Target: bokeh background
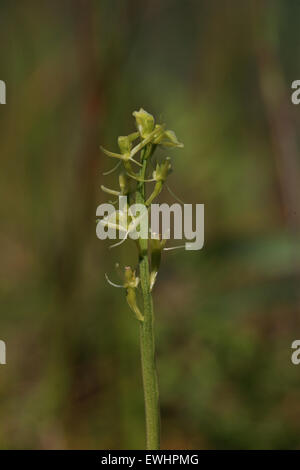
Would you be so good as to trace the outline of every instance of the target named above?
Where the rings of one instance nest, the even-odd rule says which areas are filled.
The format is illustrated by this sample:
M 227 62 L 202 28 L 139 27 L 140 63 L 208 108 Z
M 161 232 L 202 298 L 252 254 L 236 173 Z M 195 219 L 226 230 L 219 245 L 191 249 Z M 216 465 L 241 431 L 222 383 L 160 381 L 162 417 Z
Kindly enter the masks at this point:
M 172 449 L 259 449 L 300 448 L 300 368 L 291 363 L 291 342 L 300 337 L 300 257 L 299 166 L 300 108 L 291 104 L 291 82 L 300 78 L 300 1 L 178 0 L 0 1 L 0 78 L 7 83 L 7 104 L 0 107 L 0 202 L 1 232 L 0 293 L 1 297 L 0 338 L 7 343 L 7 365 L 0 367 L 0 448 L 57 449 L 135 449 L 144 447 L 144 414 L 137 325 L 120 290 L 115 290 L 104 281 L 105 271 L 115 280 L 114 263 L 133 264 L 137 261 L 130 243 L 112 250 L 95 236 L 95 208 L 106 199 L 99 185 L 116 186 L 115 175 L 101 176 L 114 164 L 99 151 L 100 144 L 114 151 L 117 136 L 134 131 L 132 112 L 142 106 L 175 131 L 186 148 L 172 151 L 174 171 L 169 180 L 171 189 L 187 203 L 205 203 L 205 248 L 198 252 L 175 251 L 165 254 L 155 293 L 157 353 L 162 413 L 162 447 Z M 164 190 L 160 200 L 173 201 L 169 193 Z

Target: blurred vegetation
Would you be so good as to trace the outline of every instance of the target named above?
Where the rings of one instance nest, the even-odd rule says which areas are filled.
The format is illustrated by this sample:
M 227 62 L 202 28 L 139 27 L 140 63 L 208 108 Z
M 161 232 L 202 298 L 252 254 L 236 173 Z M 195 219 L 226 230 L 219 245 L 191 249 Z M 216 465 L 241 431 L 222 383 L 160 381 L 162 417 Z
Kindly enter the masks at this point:
M 172 252 L 165 255 L 154 296 L 156 315 L 157 349 L 162 411 L 162 448 L 213 449 L 300 448 L 300 370 L 290 362 L 292 340 L 300 338 L 299 146 L 300 110 L 290 102 L 290 82 L 300 78 L 299 1 L 216 1 L 202 0 L 60 1 L 44 2 L 29 0 L 25 2 L 0 2 L 1 79 L 7 83 L 7 104 L 0 108 L 1 197 L 0 338 L 7 342 L 7 365 L 0 368 L 0 448 L 142 448 L 144 444 L 144 413 L 139 360 L 138 327 L 121 294 L 105 284 L 104 272 L 113 273 L 114 262 L 132 263 L 133 252 L 120 247 L 108 252 L 108 244 L 97 239 L 95 233 L 95 209 L 106 198 L 99 190 L 109 163 L 99 150 L 100 143 L 109 148 L 116 148 L 115 136 L 131 131 L 133 123 L 129 113 L 141 106 L 163 119 L 185 144 L 183 152 L 173 152 L 175 170 L 170 179 L 170 186 L 185 202 L 205 204 L 205 248 L 198 252 Z M 164 191 L 161 198 L 172 201 L 171 195 Z

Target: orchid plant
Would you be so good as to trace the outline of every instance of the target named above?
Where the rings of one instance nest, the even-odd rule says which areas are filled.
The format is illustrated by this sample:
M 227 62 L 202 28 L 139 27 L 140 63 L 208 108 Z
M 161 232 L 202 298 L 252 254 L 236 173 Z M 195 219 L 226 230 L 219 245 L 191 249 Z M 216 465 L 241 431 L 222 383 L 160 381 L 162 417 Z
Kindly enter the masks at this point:
M 113 220 L 109 216 L 101 218 L 101 223 L 108 228 L 112 226 L 118 231 L 121 241 L 112 246 L 117 246 L 125 241 L 129 232 L 136 229 L 140 223 L 140 219 L 133 216 L 130 212 L 130 203 L 142 204 L 150 211 L 152 202 L 161 192 L 172 169 L 170 157 L 165 157 L 156 165 L 150 179 L 148 175 L 154 152 L 160 146 L 164 148 L 180 148 L 184 145 L 179 142 L 174 132 L 166 129 L 164 124 L 156 124 L 153 116 L 141 108 L 133 113 L 136 123 L 137 131 L 125 136 L 118 136 L 118 142 L 119 152 L 115 153 L 101 147 L 104 154 L 111 158 L 119 160 L 118 165 L 104 175 L 110 174 L 122 165 L 122 170 L 119 175 L 119 190 L 111 189 L 102 185 L 101 189 L 107 194 L 115 196 L 127 196 L 128 206 L 125 211 L 119 210 Z M 152 233 L 150 238 L 141 236 L 135 241 L 138 253 L 138 265 L 134 268 L 126 266 L 122 274 L 123 281 L 121 285 L 114 283 L 105 275 L 110 285 L 124 289 L 127 302 L 139 324 L 142 369 L 146 422 L 146 445 L 148 450 L 156 450 L 160 448 L 160 418 L 158 382 L 155 361 L 154 318 L 152 291 L 156 281 L 161 259 L 162 251 L 169 249 L 164 246 L 167 240 L 160 234 Z M 137 289 L 141 290 L 142 306 L 138 305 Z M 146 194 L 146 185 L 155 183 L 149 195 Z

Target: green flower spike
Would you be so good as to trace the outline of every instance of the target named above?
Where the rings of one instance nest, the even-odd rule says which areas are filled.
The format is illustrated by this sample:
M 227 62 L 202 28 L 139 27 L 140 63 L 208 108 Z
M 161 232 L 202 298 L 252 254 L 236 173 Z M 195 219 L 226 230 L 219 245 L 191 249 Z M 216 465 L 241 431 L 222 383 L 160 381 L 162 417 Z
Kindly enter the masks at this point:
M 144 318 L 137 304 L 136 293 L 136 289 L 138 286 L 139 282 L 139 278 L 135 276 L 135 271 L 132 270 L 131 267 L 125 267 L 125 275 L 124 273 L 125 279 L 124 286 L 126 289 L 126 299 L 128 304 L 131 309 L 135 314 L 137 319 L 142 322 L 144 321 Z
M 127 302 L 139 322 L 141 356 L 146 422 L 146 450 L 158 450 L 160 446 L 160 419 L 158 386 L 155 361 L 154 316 L 152 297 L 152 290 L 156 280 L 163 250 L 174 250 L 181 247 L 165 248 L 167 235 L 160 236 L 152 234 L 150 240 L 145 237 L 133 238 L 137 246 L 138 278 L 133 268 L 129 267 L 122 269 L 121 277 L 124 281 L 119 285 L 114 283 L 105 276 L 110 285 L 125 289 Z M 169 157 L 156 166 L 153 175 L 149 177 L 152 157 L 157 146 L 174 147 L 183 147 L 172 130 L 166 130 L 165 124 L 155 124 L 155 118 L 142 108 L 133 112 L 137 132 L 124 136 L 118 137 L 119 154 L 103 149 L 103 152 L 110 157 L 118 159 L 118 164 L 104 174 L 111 174 L 122 164 L 124 172 L 119 177 L 120 190 L 117 191 L 102 187 L 104 191 L 110 194 L 129 196 L 130 202 L 149 206 L 155 197 L 159 195 L 164 185 L 168 188 L 166 180 L 171 170 L 171 163 Z M 101 219 L 98 223 L 119 233 L 119 241 L 109 248 L 113 248 L 120 245 L 126 241 L 131 233 L 136 233 L 138 226 L 141 230 L 143 213 L 137 216 L 128 205 Z M 146 199 L 146 184 L 150 183 L 155 182 L 152 194 Z M 141 296 L 142 308 L 137 304 L 138 291 Z M 138 173 L 132 170 L 134 163 L 140 167 Z M 137 183 L 127 180 L 127 176 L 134 179 Z

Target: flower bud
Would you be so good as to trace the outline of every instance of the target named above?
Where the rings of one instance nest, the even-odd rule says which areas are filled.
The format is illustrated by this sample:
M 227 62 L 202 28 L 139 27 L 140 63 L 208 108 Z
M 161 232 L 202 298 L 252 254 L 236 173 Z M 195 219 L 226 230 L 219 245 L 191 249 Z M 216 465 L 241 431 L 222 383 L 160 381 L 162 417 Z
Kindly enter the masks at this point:
M 121 194 L 123 195 L 127 195 L 129 192 L 129 188 L 127 175 L 123 172 L 119 174 L 119 185 L 121 190 Z

